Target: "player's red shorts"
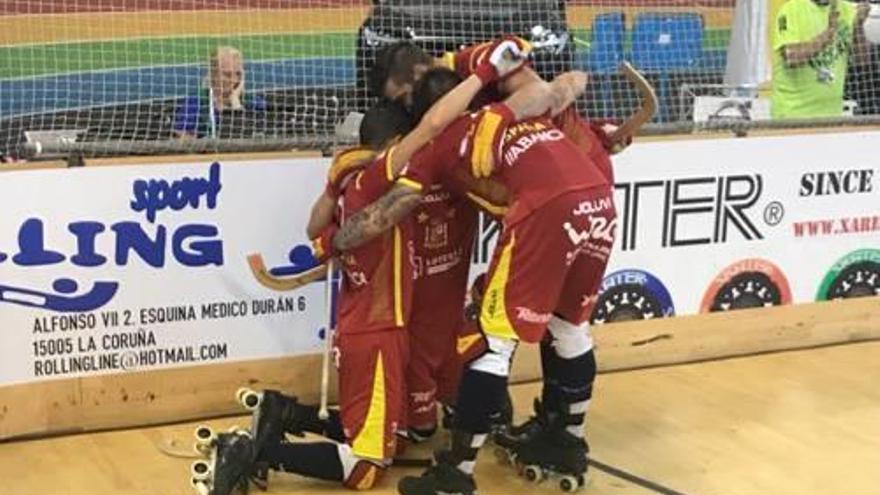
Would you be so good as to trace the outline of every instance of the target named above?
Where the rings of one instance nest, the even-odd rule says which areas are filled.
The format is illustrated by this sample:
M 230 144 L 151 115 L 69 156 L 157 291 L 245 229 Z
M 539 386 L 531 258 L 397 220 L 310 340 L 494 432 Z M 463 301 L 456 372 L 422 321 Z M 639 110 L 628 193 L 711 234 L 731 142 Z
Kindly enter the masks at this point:
M 400 425 L 406 425 L 405 372 L 408 362 L 408 337 L 406 332 L 399 327 L 386 330 L 349 334 L 342 333 L 337 335 L 335 349 L 338 361 L 340 414 L 345 434 L 355 455 L 362 458 L 380 460 L 394 458 L 396 433 Z
M 567 192 L 546 203 L 514 225 L 506 225 L 494 253 L 489 272 L 488 284 L 481 308 L 480 323 L 486 335 L 529 342 L 539 342 L 552 315 L 556 314 L 570 323 L 580 324 L 589 318 L 611 252 L 616 226 L 616 217 L 610 185 L 603 185 L 592 188 Z
M 408 426 L 418 428 L 426 428 L 436 425 L 437 417 L 436 403 L 454 404 L 457 396 L 457 389 L 461 374 L 462 363 L 456 351 L 457 334 L 464 326 L 463 312 L 464 298 L 462 297 L 458 306 L 444 311 L 433 310 L 424 304 L 414 304 L 409 325 L 411 357 L 407 375 L 407 385 L 409 397 Z

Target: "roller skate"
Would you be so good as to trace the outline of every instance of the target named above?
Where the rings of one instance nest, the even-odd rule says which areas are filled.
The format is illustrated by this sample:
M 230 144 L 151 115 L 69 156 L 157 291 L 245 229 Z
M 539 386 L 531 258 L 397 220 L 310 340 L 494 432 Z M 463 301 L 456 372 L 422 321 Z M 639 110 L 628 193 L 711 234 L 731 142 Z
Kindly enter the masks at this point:
M 508 424 L 506 428 L 496 428 L 493 432 L 493 441 L 498 445 L 504 448 L 512 447 L 529 439 L 539 432 L 542 429 L 549 425 L 552 419 L 560 413 L 552 412 L 544 405 L 540 399 L 535 399 L 533 403 L 533 408 L 534 414 L 526 421 L 518 425 L 513 425 L 511 420 Z
M 575 492 L 586 484 L 589 448 L 585 440 L 566 431 L 563 417 L 559 415 L 547 414 L 538 417 L 518 436 L 509 435 L 495 440 L 499 445 L 503 445 L 508 461 L 516 467 L 519 474 L 525 477 L 528 481 L 539 483 L 553 477 L 558 479 L 558 487 L 565 492 Z
M 207 453 L 207 459 L 197 461 L 192 464 L 191 471 L 191 484 L 199 495 L 229 495 L 233 493 L 247 493 L 249 486 L 249 476 L 251 472 L 254 456 L 253 440 L 247 430 L 236 430 L 232 432 L 216 435 L 207 427 L 200 427 L 197 431 L 197 439 L 200 450 Z
M 458 469 L 450 451 L 444 450 L 435 453 L 435 463 L 419 476 L 405 476 L 398 482 L 398 493 L 402 495 L 434 495 L 438 494 L 461 495 L 476 495 L 476 485 L 473 477 Z
M 247 388 L 240 388 L 236 393 L 237 400 L 246 409 L 252 411 L 252 419 L 251 432 L 253 436 L 255 453 L 254 471 L 252 477 L 255 484 L 264 490 L 268 483 L 269 465 L 261 459 L 262 454 L 268 445 L 272 445 L 285 441 L 285 432 L 301 438 L 304 434 L 302 427 L 297 420 L 296 413 L 297 398 L 284 395 L 276 390 L 265 390 L 260 392 Z

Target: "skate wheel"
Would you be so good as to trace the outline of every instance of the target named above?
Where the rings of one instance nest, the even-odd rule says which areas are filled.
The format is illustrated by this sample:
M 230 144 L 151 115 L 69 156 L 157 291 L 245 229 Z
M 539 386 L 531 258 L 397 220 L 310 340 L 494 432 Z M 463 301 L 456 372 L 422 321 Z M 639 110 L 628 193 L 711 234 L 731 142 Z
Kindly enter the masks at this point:
M 194 482 L 206 482 L 210 478 L 211 474 L 211 469 L 209 463 L 203 460 L 199 460 L 201 461 L 196 461 L 192 464 L 191 469 L 192 478 Z
M 539 466 L 533 465 L 527 465 L 524 470 L 523 474 L 527 481 L 537 483 L 543 480 L 544 476 L 543 470 Z
M 246 387 L 240 387 L 236 390 L 235 394 L 236 402 L 237 402 L 241 403 L 242 401 L 243 395 L 249 391 L 250 391 L 250 389 Z
M 253 411 L 259 408 L 262 398 L 262 394 L 251 389 L 247 388 L 241 388 L 237 391 L 236 395 L 238 402 L 247 410 Z
M 194 478 L 191 478 L 191 485 L 199 495 L 210 495 L 210 490 L 205 482 Z
M 577 491 L 582 485 L 582 477 L 577 477 L 570 475 L 562 476 L 559 482 L 559 486 L 562 491 L 570 493 Z
M 239 400 L 246 410 L 255 411 L 260 408 L 260 405 L 263 401 L 263 394 L 254 390 L 247 389 L 241 396 Z
M 196 429 L 194 433 L 197 443 L 197 449 L 202 446 L 210 445 L 215 438 L 215 434 L 213 430 L 210 426 L 204 425 L 199 425 Z

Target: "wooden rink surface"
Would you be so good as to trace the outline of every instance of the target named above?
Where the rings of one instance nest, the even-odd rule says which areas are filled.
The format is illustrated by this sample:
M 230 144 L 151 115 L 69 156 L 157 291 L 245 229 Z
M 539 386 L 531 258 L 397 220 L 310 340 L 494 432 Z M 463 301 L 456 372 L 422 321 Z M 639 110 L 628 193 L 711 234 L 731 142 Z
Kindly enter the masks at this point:
M 583 494 L 863 494 L 880 494 L 880 341 L 599 375 L 588 421 L 588 435 L 594 459 L 639 478 L 635 479 L 591 469 L 590 482 Z M 195 423 L 34 440 L 0 443 L 0 493 L 13 495 L 46 494 L 92 495 L 103 494 L 181 495 L 195 493 L 187 486 L 190 460 L 168 457 L 157 450 L 157 444 L 174 440 L 189 448 Z M 515 476 L 511 468 L 498 463 L 489 448 L 482 451 L 477 473 L 480 493 L 561 493 L 552 484 L 534 486 Z M 309 481 L 291 475 L 272 474 L 269 494 L 351 493 L 334 485 Z M 512 387 L 518 416 L 527 415 L 540 384 L 525 384 Z M 418 470 L 396 468 L 373 493 L 391 494 L 400 475 Z M 249 416 L 207 421 L 217 428 L 249 424 Z M 430 447 L 420 446 L 407 452 L 407 456 L 426 457 Z

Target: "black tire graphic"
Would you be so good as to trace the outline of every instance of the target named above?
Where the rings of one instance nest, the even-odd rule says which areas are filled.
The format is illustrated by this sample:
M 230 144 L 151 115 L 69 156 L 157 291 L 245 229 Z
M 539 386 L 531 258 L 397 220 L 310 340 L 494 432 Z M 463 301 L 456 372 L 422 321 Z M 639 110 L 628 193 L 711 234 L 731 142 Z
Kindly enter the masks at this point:
M 726 311 L 740 309 L 781 305 L 782 299 L 780 290 L 776 283 L 765 273 L 756 271 L 748 271 L 738 274 L 724 284 L 715 296 L 710 310 L 711 312 Z
M 835 277 L 828 289 L 827 300 L 838 299 L 844 299 L 877 295 L 880 295 L 880 264 L 872 261 L 863 261 L 848 266 Z
M 659 318 L 663 316 L 663 309 L 655 296 L 647 290 L 644 285 L 634 284 L 621 284 L 606 291 L 599 297 L 591 318 L 591 323 L 609 323 L 621 321 L 628 321 L 652 318 Z

